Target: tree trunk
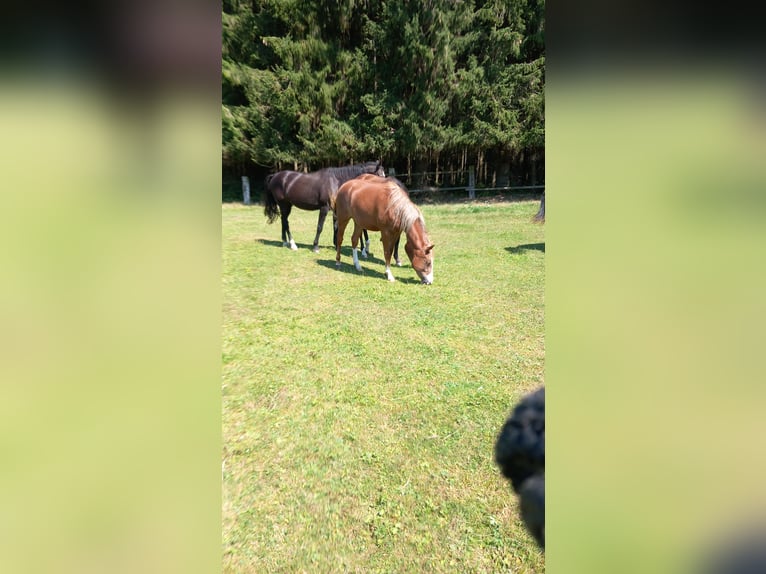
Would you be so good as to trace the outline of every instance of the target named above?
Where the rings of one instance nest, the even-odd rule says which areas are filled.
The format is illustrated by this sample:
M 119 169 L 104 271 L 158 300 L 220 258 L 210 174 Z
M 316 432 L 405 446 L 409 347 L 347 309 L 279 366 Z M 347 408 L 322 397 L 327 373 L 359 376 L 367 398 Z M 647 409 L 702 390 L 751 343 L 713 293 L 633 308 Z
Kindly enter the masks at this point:
M 510 177 L 511 175 L 511 159 L 509 154 L 501 152 L 497 166 L 496 185 L 499 187 L 507 187 L 511 185 Z
M 426 173 L 428 169 L 428 162 L 427 158 L 423 157 L 419 157 L 416 161 L 416 167 L 417 177 L 414 183 L 416 187 L 421 188 L 428 184 L 428 178 Z

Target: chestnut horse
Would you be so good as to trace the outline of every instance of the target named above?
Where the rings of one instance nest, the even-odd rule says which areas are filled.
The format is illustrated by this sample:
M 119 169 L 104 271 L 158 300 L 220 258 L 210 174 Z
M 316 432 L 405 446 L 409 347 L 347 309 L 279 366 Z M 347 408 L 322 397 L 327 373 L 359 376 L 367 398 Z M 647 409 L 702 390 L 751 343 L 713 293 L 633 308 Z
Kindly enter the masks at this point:
M 372 251 L 370 249 L 370 242 L 367 228 L 362 230 L 361 253 L 362 257 L 366 259 L 368 255 L 372 255 Z M 398 250 L 400 241 L 400 238 L 397 238 L 394 244 L 393 255 L 396 265 L 401 267 L 401 261 Z M 334 234 L 333 241 L 337 249 L 337 216 L 334 212 L 333 222 L 334 220 Z M 403 183 L 393 176 L 388 176 L 388 179 L 397 183 L 403 191 L 409 195 Z M 366 178 L 371 174 L 363 174 L 357 177 Z M 377 175 L 384 176 L 378 173 Z
M 325 219 L 330 209 L 330 202 L 340 184 L 363 173 L 374 173 L 382 176 L 386 173 L 380 162 L 369 161 L 365 163 L 340 167 L 328 167 L 315 172 L 307 173 L 285 170 L 276 173 L 267 177 L 264 193 L 264 213 L 269 224 L 281 216 L 283 245 L 298 250 L 290 231 L 288 219 L 293 206 L 306 210 L 319 210 L 319 214 L 316 234 L 313 244 L 313 252 L 319 252 L 318 243 Z
M 354 230 L 352 236 L 352 255 L 355 268 L 361 272 L 361 267 L 357 254 L 357 246 L 363 229 L 374 231 L 380 231 L 383 244 L 386 276 L 389 281 L 395 280 L 391 272 L 390 263 L 394 247 L 403 232 L 406 236 L 405 250 L 414 269 L 423 284 L 433 283 L 433 245 L 428 238 L 422 213 L 412 202 L 400 182 L 392 178 L 385 178 L 372 175 L 362 175 L 341 185 L 332 203 L 332 207 L 336 215 L 338 227 L 336 241 L 336 265 L 340 266 L 341 247 L 346 226 L 350 220 L 354 219 Z

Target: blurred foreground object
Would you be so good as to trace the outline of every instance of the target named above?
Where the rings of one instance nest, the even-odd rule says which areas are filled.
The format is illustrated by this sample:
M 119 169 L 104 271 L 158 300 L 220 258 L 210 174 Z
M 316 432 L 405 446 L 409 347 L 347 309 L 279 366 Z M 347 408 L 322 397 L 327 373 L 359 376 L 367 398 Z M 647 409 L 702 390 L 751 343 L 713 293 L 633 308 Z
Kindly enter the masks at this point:
M 766 524 L 759 522 L 759 523 L 740 526 L 737 530 L 725 537 L 722 543 L 712 543 L 712 551 L 706 552 L 707 562 L 696 571 L 700 574 L 761 574 L 766 572 Z
M 545 402 L 544 386 L 541 388 L 525 396 L 514 408 L 501 430 L 495 444 L 495 460 L 505 477 L 509 480 L 514 491 L 519 497 L 522 518 L 527 528 L 544 551 L 545 515 Z
M 5 472 L 0 477 L 0 501 L 4 517 L 0 542 L 0 572 L 158 572 L 209 572 L 220 566 L 220 297 L 220 98 L 220 12 L 213 7 L 206 31 L 172 33 L 181 22 L 203 22 L 202 8 L 140 2 L 133 13 L 127 3 L 90 6 L 33 4 L 12 7 L 0 25 L 0 77 L 0 197 L 6 217 L 0 231 L 5 249 L 0 249 L 3 275 L 0 285 L 0 378 L 6 385 L 0 412 L 0 448 Z M 129 38 L 146 49 L 151 34 L 156 42 L 150 55 L 131 55 Z M 208 76 L 214 89 L 204 90 Z

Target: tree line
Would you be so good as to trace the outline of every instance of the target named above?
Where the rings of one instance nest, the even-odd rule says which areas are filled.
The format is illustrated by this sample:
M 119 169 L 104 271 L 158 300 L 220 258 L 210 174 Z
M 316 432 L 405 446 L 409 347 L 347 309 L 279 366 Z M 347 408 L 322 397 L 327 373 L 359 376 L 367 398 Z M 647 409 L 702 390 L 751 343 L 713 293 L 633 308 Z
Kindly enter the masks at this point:
M 544 85 L 545 57 L 543 0 L 338 0 L 223 0 L 222 89 L 222 155 L 224 176 L 259 175 L 282 169 L 310 170 L 377 159 L 399 174 L 433 172 L 426 183 L 442 185 L 464 181 L 468 166 L 474 166 L 478 185 L 538 184 L 543 182 L 544 148 Z

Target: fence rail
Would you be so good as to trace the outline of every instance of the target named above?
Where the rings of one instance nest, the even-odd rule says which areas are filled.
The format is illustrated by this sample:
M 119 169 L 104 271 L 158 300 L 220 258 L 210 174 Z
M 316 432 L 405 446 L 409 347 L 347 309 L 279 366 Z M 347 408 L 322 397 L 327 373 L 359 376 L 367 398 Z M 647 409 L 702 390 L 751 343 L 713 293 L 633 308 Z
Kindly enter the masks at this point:
M 475 183 L 474 169 L 472 165 L 467 171 L 468 175 L 468 181 L 465 185 L 445 187 L 443 186 L 426 186 L 419 188 L 407 190 L 411 194 L 427 193 L 465 190 L 468 194 L 468 199 L 475 199 L 477 190 L 484 192 L 493 192 L 497 191 L 508 192 L 520 190 L 545 190 L 545 184 L 536 185 L 483 187 L 476 188 Z M 410 180 L 418 178 L 427 175 L 436 175 L 437 172 L 424 172 L 396 175 L 393 169 L 389 169 L 388 175 Z M 251 202 L 249 177 L 245 176 L 241 176 L 242 183 L 243 201 L 248 206 Z M 438 172 L 440 176 L 446 173 L 459 173 L 457 172 Z
M 546 185 L 542 184 L 541 185 L 525 186 L 512 186 L 490 187 L 485 187 L 473 188 L 473 197 L 471 194 L 471 188 L 465 185 L 464 186 L 450 187 L 426 187 L 418 189 L 411 189 L 407 191 L 411 194 L 427 192 L 454 191 L 465 190 L 469 192 L 469 197 L 475 198 L 475 191 L 506 191 L 529 190 L 544 190 Z
M 469 166 L 467 170 L 457 171 L 422 172 L 397 175 L 392 167 L 388 171 L 388 175 L 412 181 L 422 180 L 423 176 L 435 175 L 440 176 L 451 175 L 459 173 L 467 173 L 468 179 L 467 184 L 463 185 L 446 187 L 442 186 L 425 186 L 418 188 L 408 190 L 410 194 L 446 191 L 456 191 L 463 190 L 467 191 L 469 199 L 475 199 L 477 189 L 481 191 L 498 191 L 535 190 L 545 190 L 545 184 L 516 186 L 510 185 L 503 186 L 483 187 L 477 188 L 475 183 L 475 170 L 474 166 Z

